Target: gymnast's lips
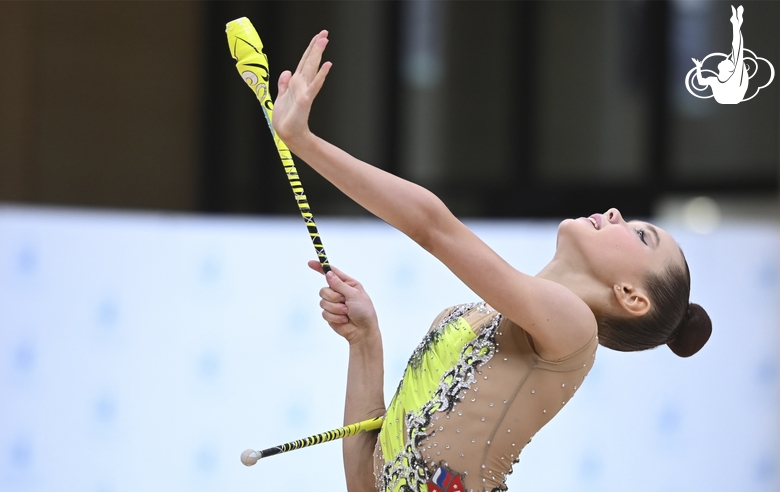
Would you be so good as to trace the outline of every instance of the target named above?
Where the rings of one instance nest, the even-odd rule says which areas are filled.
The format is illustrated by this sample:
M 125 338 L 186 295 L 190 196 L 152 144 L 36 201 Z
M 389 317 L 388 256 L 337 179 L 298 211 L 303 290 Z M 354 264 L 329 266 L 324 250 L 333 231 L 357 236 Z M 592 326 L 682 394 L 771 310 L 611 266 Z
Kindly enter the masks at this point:
M 602 225 L 602 216 L 599 214 L 594 214 L 589 217 L 588 218 L 593 225 L 596 230 L 600 230 Z

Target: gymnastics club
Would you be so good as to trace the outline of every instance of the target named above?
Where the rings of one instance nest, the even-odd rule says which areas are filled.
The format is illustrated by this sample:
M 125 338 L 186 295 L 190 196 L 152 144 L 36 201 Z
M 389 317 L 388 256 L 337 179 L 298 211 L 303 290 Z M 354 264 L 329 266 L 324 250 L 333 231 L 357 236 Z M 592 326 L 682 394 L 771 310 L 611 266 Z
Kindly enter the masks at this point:
M 226 28 L 227 37 L 232 57 L 236 60 L 236 67 L 244 80 L 255 94 L 260 103 L 293 192 L 301 214 L 306 224 L 319 261 L 325 274 L 331 270 L 327 257 L 296 168 L 290 152 L 286 145 L 277 135 L 272 125 L 273 103 L 269 94 L 269 85 L 270 73 L 267 55 L 263 51 L 263 45 L 254 27 L 246 17 L 241 18 L 227 23 Z
M 349 437 L 359 433 L 379 429 L 383 421 L 383 417 L 377 417 L 312 436 L 270 448 L 260 451 L 249 449 L 245 450 L 241 455 L 241 462 L 247 466 L 252 466 L 260 459 L 282 453 L 338 439 Z

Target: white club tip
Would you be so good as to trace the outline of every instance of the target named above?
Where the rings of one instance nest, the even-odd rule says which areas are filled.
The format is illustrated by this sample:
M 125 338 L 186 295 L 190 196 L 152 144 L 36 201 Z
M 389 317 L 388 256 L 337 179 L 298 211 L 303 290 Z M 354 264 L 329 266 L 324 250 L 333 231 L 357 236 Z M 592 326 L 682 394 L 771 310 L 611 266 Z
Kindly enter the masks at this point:
M 255 464 L 258 460 L 260 458 L 259 454 L 256 450 L 248 449 L 241 454 L 241 462 L 246 466 L 251 466 Z

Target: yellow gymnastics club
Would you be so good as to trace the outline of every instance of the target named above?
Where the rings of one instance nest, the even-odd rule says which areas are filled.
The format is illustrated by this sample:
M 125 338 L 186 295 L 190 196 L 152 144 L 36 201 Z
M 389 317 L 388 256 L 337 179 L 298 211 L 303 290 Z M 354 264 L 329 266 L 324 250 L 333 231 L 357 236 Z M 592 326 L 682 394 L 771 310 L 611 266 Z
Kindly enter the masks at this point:
M 255 29 L 249 20 L 244 17 L 230 22 L 226 26 L 227 38 L 232 57 L 236 60 L 236 67 L 241 76 L 255 94 L 261 105 L 277 149 L 302 216 L 306 224 L 319 261 L 325 274 L 330 270 L 330 266 L 319 234 L 290 151 L 274 130 L 272 123 L 273 113 L 273 104 L 269 92 L 270 73 L 268 59 L 263 50 L 263 45 Z

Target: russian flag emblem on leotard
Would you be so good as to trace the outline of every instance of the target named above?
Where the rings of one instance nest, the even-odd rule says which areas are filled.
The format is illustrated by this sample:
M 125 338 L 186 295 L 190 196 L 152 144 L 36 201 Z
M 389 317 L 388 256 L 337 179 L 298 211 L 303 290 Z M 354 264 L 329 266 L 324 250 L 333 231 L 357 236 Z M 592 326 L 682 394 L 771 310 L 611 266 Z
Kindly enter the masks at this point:
M 442 466 L 440 466 L 433 474 L 430 481 L 427 483 L 429 492 L 464 492 L 461 476 L 453 473 Z

